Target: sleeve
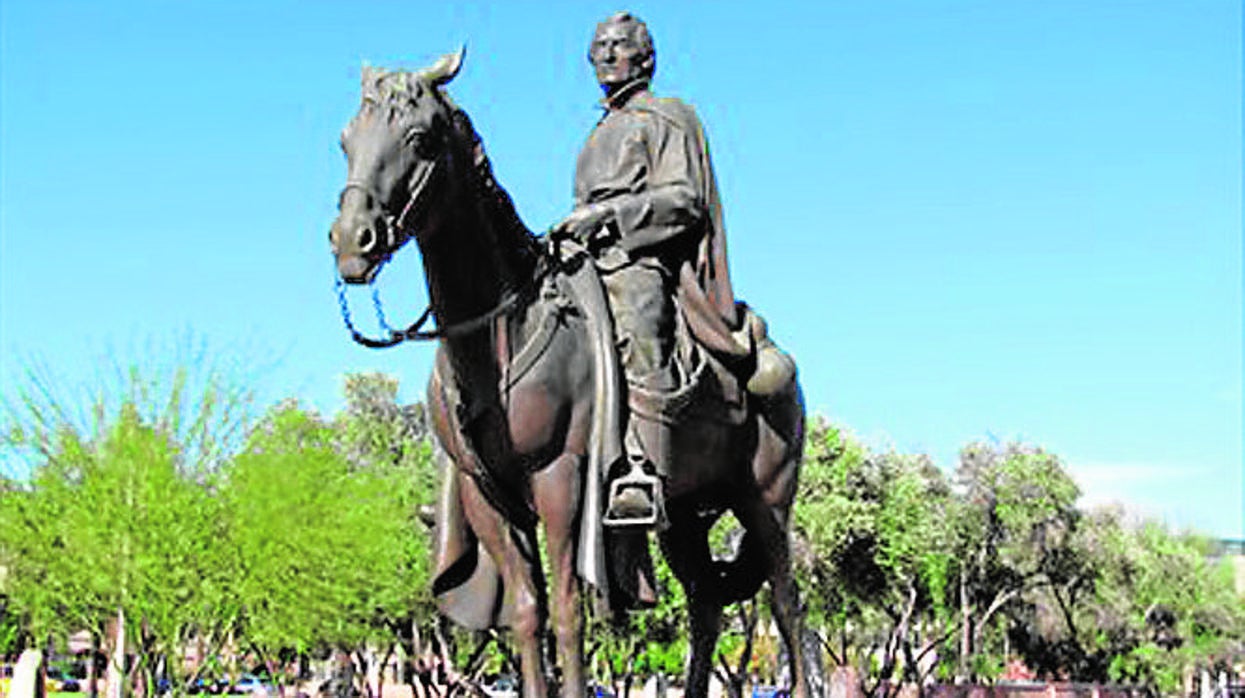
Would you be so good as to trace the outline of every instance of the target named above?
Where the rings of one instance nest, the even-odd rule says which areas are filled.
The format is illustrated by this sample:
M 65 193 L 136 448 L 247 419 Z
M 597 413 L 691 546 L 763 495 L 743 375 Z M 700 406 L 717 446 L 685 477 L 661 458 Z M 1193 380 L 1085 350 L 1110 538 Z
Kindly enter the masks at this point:
M 647 152 L 646 175 L 643 187 L 611 198 L 608 202 L 620 237 L 619 245 L 630 255 L 657 246 L 682 235 L 700 234 L 707 214 L 701 193 L 703 178 L 695 139 L 682 128 L 666 118 L 649 111 L 650 128 L 646 129 Z

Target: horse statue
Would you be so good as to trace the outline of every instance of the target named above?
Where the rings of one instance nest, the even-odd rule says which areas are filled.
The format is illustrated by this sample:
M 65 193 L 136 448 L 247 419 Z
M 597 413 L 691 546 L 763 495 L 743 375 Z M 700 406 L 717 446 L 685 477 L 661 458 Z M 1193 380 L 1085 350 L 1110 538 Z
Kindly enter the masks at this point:
M 623 590 L 651 601 L 654 591 L 637 560 L 647 559 L 647 536 L 601 528 L 603 470 L 617 454 L 619 398 L 607 390 L 619 371 L 594 265 L 572 250 L 555 250 L 523 226 L 507 193 L 496 183 L 479 137 L 465 112 L 452 102 L 443 87 L 460 71 L 462 50 L 416 72 L 363 68 L 361 107 L 340 136 L 349 169 L 330 236 L 340 282 L 369 285 L 392 254 L 412 239 L 421 250 L 430 304 L 421 322 L 382 341 L 363 338 L 345 318 L 357 341 L 380 347 L 415 337 L 440 340 L 426 399 L 443 481 L 437 512 L 435 594 L 442 612 L 469 628 L 509 627 L 519 658 L 524 697 L 584 696 L 587 689 L 583 652 L 585 586 L 607 591 L 616 609 Z M 762 399 L 749 394 L 731 417 L 712 390 L 691 390 L 672 434 L 674 461 L 663 493 L 667 526 L 657 534 L 663 554 L 687 594 L 691 626 L 686 696 L 706 697 L 724 605 L 753 597 L 765 581 L 771 586 L 773 615 L 789 650 L 793 696 L 811 696 L 819 651 L 805 648 L 802 612 L 791 565 L 789 522 L 803 447 L 804 411 L 794 377 L 785 390 Z M 745 530 L 733 560 L 714 560 L 707 534 L 719 515 L 730 510 Z M 536 533 L 544 526 L 544 554 L 551 578 L 546 580 Z M 556 652 L 545 646 L 551 614 Z M 419 330 L 430 312 L 439 329 Z M 556 658 L 561 678 L 548 665 L 546 653 Z

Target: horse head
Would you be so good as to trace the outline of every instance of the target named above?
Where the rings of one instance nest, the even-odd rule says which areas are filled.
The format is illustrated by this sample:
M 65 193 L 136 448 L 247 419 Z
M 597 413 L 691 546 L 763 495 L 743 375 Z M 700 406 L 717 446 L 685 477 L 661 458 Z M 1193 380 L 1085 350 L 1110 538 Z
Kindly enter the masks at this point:
M 429 234 L 437 227 L 428 223 L 438 207 L 429 205 L 430 201 L 442 199 L 457 178 L 446 175 L 471 156 L 463 147 L 456 147 L 454 120 L 456 111 L 441 88 L 455 77 L 461 66 L 465 51 L 446 55 L 430 67 L 416 72 L 390 71 L 363 66 L 361 107 L 342 132 L 340 143 L 348 163 L 348 179 L 339 197 L 339 214 L 330 229 L 330 241 L 341 279 L 353 284 L 370 282 L 388 257 L 414 236 Z

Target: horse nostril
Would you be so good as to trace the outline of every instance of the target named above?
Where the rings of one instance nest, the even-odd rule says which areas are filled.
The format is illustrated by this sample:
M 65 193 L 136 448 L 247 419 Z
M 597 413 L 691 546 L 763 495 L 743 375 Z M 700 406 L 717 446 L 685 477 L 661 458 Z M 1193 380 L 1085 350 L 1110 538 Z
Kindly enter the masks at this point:
M 362 253 L 368 253 L 372 250 L 376 243 L 376 236 L 373 230 L 369 227 L 364 227 L 359 234 L 359 248 Z

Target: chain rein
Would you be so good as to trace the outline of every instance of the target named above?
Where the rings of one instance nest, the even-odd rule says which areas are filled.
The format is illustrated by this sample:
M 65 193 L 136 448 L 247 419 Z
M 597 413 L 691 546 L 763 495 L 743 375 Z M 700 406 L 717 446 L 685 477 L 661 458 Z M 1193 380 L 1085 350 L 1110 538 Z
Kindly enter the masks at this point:
M 391 327 L 386 320 L 378 289 L 373 282 L 371 296 L 378 323 L 382 331 L 389 335 L 385 338 L 371 338 L 359 331 L 354 325 L 346 296 L 346 283 L 335 271 L 335 289 L 343 323 L 355 342 L 366 347 L 376 349 L 390 348 L 408 340 L 425 341 L 470 334 L 490 325 L 499 317 L 509 312 L 516 306 L 523 296 L 522 290 L 509 290 L 493 308 L 475 317 L 446 326 L 428 330 L 421 329 L 432 316 L 433 309 L 430 303 L 414 323 L 401 330 Z M 400 215 L 390 222 L 389 231 L 391 236 L 400 230 L 415 200 L 412 194 Z M 344 197 L 346 191 L 351 188 L 359 189 L 369 196 L 374 196 L 374 192 L 365 184 L 351 179 L 346 184 L 338 198 Z M 548 270 L 547 266 L 537 273 L 527 287 L 533 286 Z M 381 267 L 391 258 L 387 255 L 380 263 Z
M 423 325 L 432 317 L 432 306 L 428 306 L 414 323 L 402 330 L 391 328 L 384 317 L 377 289 L 373 286 L 373 302 L 381 328 L 389 333 L 389 337 L 377 339 L 366 336 L 354 326 L 345 293 L 345 282 L 338 275 L 335 284 L 338 301 L 344 324 L 355 342 L 372 349 L 389 348 L 408 340 L 425 341 L 467 335 L 489 326 L 499 317 L 511 311 L 524 295 L 518 291 L 509 291 L 495 307 L 475 317 L 431 330 L 422 330 Z

